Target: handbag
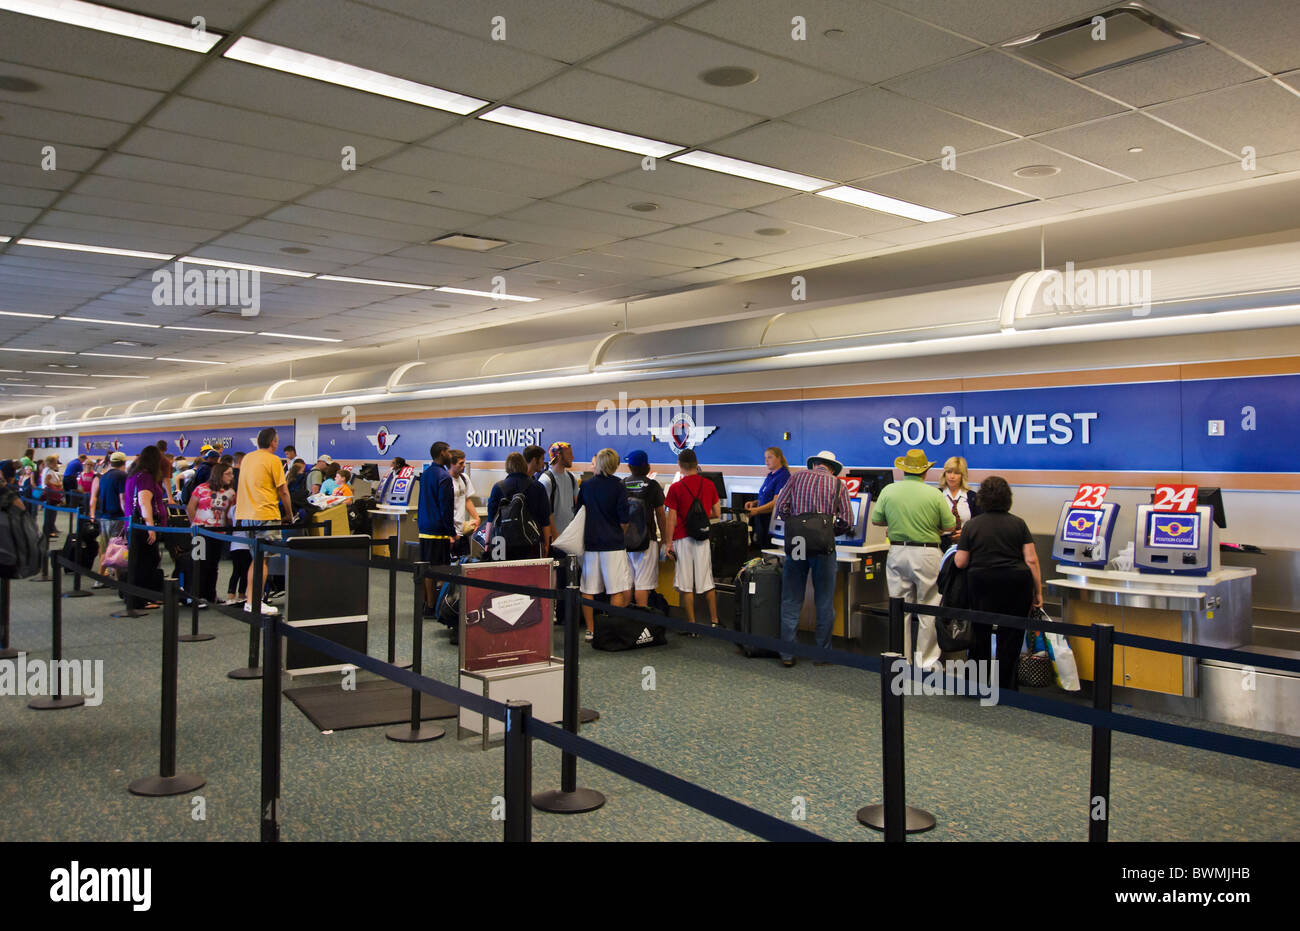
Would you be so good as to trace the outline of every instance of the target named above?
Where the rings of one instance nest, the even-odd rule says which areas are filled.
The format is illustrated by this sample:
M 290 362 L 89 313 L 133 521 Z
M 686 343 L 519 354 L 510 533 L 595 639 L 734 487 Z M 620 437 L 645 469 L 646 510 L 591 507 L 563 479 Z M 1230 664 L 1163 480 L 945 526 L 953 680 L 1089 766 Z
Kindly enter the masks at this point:
M 1056 685 L 1066 691 L 1079 691 L 1081 687 L 1074 653 L 1066 637 L 1055 632 L 1045 632 L 1042 639 L 1053 668 Z M 1030 614 L 1034 620 L 1052 620 L 1042 608 L 1032 608 Z
M 109 540 L 105 548 L 100 567 L 105 570 L 109 569 L 123 571 L 128 568 L 128 546 L 126 537 L 124 533 Z
M 820 512 L 812 511 L 787 518 L 785 522 L 785 549 L 787 556 L 791 555 L 796 541 L 802 539 L 804 556 L 828 555 L 835 552 L 834 531 L 834 523 L 831 516 Z
M 1033 644 L 1032 648 L 1020 653 L 1018 663 L 1017 678 L 1020 685 L 1033 688 L 1044 688 L 1053 684 L 1054 678 L 1053 669 L 1042 633 L 1037 631 L 1029 631 L 1026 636 L 1026 642 Z
M 965 570 L 958 569 L 951 558 L 956 551 L 955 545 L 945 551 L 937 584 L 941 594 L 941 607 L 970 608 Z M 935 619 L 936 638 L 942 652 L 958 652 L 970 649 L 974 645 L 973 624 L 970 620 L 939 615 Z

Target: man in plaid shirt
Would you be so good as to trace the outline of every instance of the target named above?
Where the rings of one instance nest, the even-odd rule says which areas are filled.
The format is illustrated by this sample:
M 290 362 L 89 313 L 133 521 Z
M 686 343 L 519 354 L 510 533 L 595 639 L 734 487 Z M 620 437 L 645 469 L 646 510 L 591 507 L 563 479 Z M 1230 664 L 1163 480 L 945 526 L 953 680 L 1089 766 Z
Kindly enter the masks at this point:
M 836 553 L 809 555 L 805 550 L 794 548 L 788 530 L 782 582 L 781 635 L 783 641 L 794 643 L 809 572 L 812 574 L 816 615 L 816 644 L 829 649 L 834 619 L 833 601 L 835 588 Z M 831 515 L 838 531 L 851 523 L 850 501 L 846 484 L 837 478 L 843 468 L 832 452 L 824 450 L 807 460 L 807 471 L 793 473 L 774 503 L 773 515 L 784 519 L 812 512 Z M 795 665 L 794 656 L 784 654 L 780 657 L 787 668 Z M 802 559 L 791 558 L 797 553 L 804 555 Z

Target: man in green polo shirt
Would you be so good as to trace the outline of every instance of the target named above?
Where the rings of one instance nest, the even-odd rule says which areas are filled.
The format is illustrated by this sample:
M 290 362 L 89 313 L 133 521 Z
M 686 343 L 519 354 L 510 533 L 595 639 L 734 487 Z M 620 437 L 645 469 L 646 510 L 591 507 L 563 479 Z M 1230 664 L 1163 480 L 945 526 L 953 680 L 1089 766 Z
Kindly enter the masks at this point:
M 886 576 L 890 597 L 900 597 L 912 604 L 940 604 L 937 582 L 942 559 L 940 535 L 955 528 L 955 518 L 939 489 L 925 484 L 924 476 L 933 465 L 921 449 L 912 449 L 904 456 L 896 459 L 895 466 L 905 474 L 902 481 L 888 485 L 882 490 L 872 513 L 872 524 L 886 526 L 890 545 L 886 566 Z M 915 661 L 922 668 L 927 668 L 940 661 L 941 653 L 935 631 L 934 616 L 920 616 Z M 913 657 L 909 622 L 904 627 L 904 656 Z

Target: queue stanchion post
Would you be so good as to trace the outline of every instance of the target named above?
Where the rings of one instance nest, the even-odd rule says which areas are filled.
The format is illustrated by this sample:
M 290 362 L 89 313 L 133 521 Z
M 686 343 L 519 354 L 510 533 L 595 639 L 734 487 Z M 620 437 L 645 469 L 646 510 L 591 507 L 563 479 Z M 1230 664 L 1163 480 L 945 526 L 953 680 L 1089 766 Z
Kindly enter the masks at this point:
M 861 824 L 884 832 L 886 842 L 902 842 L 907 834 L 926 832 L 936 826 L 935 818 L 929 812 L 906 805 L 904 744 L 903 689 L 893 687 L 896 676 L 907 676 L 911 667 L 899 652 L 887 652 L 881 655 L 881 674 L 882 756 L 884 803 L 865 806 L 857 812 L 857 819 Z
M 191 615 L 190 632 L 178 636 L 179 642 L 203 642 L 215 639 L 215 635 L 210 633 L 201 633 L 199 629 L 199 577 L 207 563 L 206 556 L 206 548 L 215 542 L 199 533 L 191 532 L 190 567 L 187 578 L 188 596 L 190 603 Z
M 446 732 L 442 727 L 430 724 L 423 724 L 421 720 L 421 709 L 422 693 L 416 689 L 411 689 L 411 717 L 408 724 L 396 726 L 386 732 L 386 738 L 397 742 L 412 743 L 429 742 L 445 736 Z M 426 562 L 416 562 L 413 567 L 413 637 L 411 670 L 418 675 L 422 674 L 423 632 L 423 611 L 424 607 L 423 586 L 424 573 L 430 565 Z
M 64 593 L 63 598 L 75 598 L 92 597 L 93 593 L 82 588 L 82 573 L 78 571 L 73 571 L 73 586 L 71 591 Z M 73 545 L 74 550 L 79 549 L 79 536 L 77 526 L 80 519 L 80 511 L 70 511 L 69 516 L 69 522 L 70 526 L 68 539 L 76 541 Z
M 508 700 L 505 725 L 504 770 L 504 787 L 505 809 L 504 842 L 531 842 L 531 806 L 532 764 L 531 739 L 528 730 L 532 717 L 532 703 L 527 701 Z
M 1094 725 L 1091 729 L 1090 792 L 1089 813 L 1089 842 L 1107 843 L 1110 808 L 1111 747 L 1112 729 Z M 1093 624 L 1094 658 L 1094 686 L 1093 707 L 1097 710 L 1108 712 L 1112 711 L 1114 656 L 1113 626 L 1108 624 Z
M 47 516 L 46 509 L 50 506 L 45 502 L 41 500 L 41 539 L 44 552 L 41 562 L 41 575 L 34 580 L 37 581 L 46 582 L 51 581 L 51 575 L 49 571 L 49 550 L 50 538 L 49 534 L 45 532 L 46 525 L 45 520 Z
M 238 680 L 253 680 L 262 678 L 264 671 L 259 664 L 259 651 L 262 619 L 261 608 L 261 590 L 263 578 L 263 568 L 260 558 L 260 542 L 253 531 L 249 531 L 250 549 L 252 556 L 252 589 L 245 597 L 253 599 L 244 603 L 244 612 L 252 615 L 249 624 L 249 640 L 247 665 L 228 672 L 226 677 Z M 256 605 L 257 609 L 249 612 L 249 605 Z
M 11 622 L 10 617 L 11 595 L 11 578 L 5 576 L 0 578 L 0 659 L 15 659 L 20 655 L 18 650 L 11 648 Z
M 178 671 L 179 657 L 178 641 L 179 623 L 179 586 L 176 578 L 166 578 L 163 582 L 163 612 L 160 751 L 159 775 L 134 779 L 128 786 L 128 791 L 136 796 L 162 797 L 182 794 L 196 790 L 207 782 L 204 778 L 196 774 L 176 772 Z
M 260 841 L 265 842 L 276 842 L 280 840 L 279 809 L 281 782 L 281 744 L 282 710 L 280 677 L 282 646 L 279 615 L 268 615 L 261 620 L 264 637 L 264 671 L 262 683 L 261 796 Z M 254 590 L 254 595 L 260 597 L 260 587 Z
M 563 725 L 565 730 L 577 734 L 579 726 L 578 676 L 579 656 L 577 633 L 577 620 L 579 611 L 578 572 L 578 557 L 568 556 L 566 588 L 564 592 L 565 608 Z M 563 750 L 561 760 L 561 787 L 557 790 L 549 790 L 535 794 L 532 800 L 534 806 L 540 810 L 556 813 L 581 813 L 598 809 L 606 803 L 606 797 L 596 790 L 577 786 L 576 756 Z
M 63 676 L 62 655 L 62 568 L 54 554 L 47 554 L 50 562 L 50 575 L 53 583 L 52 592 L 52 645 L 49 681 L 50 695 L 46 697 L 36 698 L 28 703 L 28 707 L 35 710 L 55 710 L 82 706 L 85 702 L 83 697 L 74 695 L 62 695 Z
M 131 520 L 127 518 L 125 533 L 128 547 L 127 552 L 127 558 L 126 581 L 132 584 L 138 577 L 137 570 L 139 545 L 135 539 L 136 535 Z M 124 607 L 121 611 L 112 613 L 110 616 L 117 619 L 145 617 L 148 611 L 138 611 L 130 606 L 133 595 L 123 590 Z
M 395 534 L 387 538 L 387 546 L 390 563 L 388 567 L 388 645 L 387 660 L 389 664 L 404 668 L 410 668 L 411 663 L 397 663 L 396 658 L 397 599 L 398 575 L 396 564 L 398 557 L 399 537 Z

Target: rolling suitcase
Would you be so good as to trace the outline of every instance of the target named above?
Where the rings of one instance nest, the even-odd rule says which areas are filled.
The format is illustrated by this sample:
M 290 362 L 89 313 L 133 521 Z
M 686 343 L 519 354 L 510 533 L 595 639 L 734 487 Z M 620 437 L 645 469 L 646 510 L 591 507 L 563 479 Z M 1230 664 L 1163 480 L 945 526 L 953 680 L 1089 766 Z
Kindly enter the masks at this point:
M 714 579 L 729 581 L 734 579 L 748 558 L 748 527 L 743 521 L 731 520 L 711 524 L 709 541 Z
M 782 568 L 778 559 L 766 557 L 745 563 L 736 578 L 735 615 L 735 629 L 739 632 L 775 638 L 781 637 L 781 614 Z M 749 658 L 772 657 L 779 655 L 770 650 L 741 645 L 741 651 Z

